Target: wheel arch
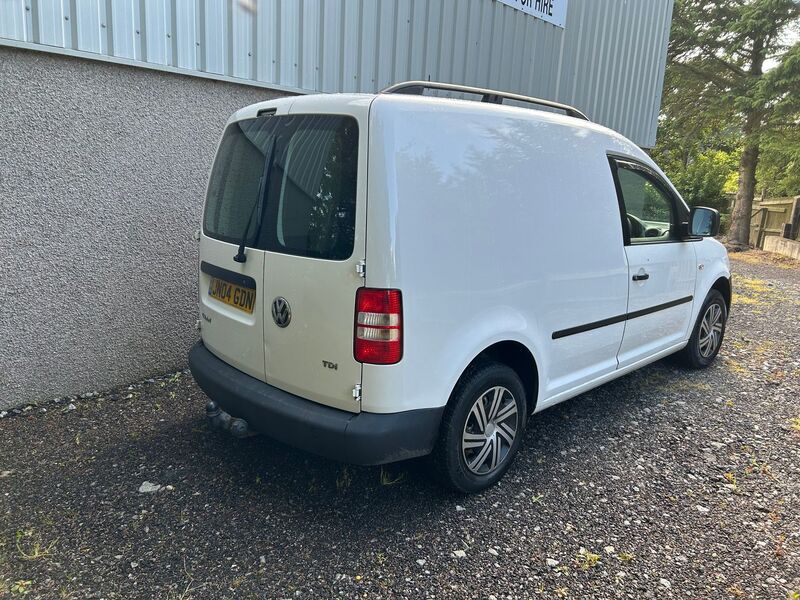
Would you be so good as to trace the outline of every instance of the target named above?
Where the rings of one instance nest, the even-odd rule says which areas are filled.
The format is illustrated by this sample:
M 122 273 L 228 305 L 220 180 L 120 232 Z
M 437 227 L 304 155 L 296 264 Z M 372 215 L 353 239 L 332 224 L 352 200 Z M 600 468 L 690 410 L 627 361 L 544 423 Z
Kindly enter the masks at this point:
M 730 313 L 732 298 L 732 289 L 730 279 L 724 276 L 720 276 L 709 289 L 715 289 L 720 292 L 724 299 L 726 304 L 726 309 L 728 313 Z
M 539 386 L 539 370 L 534 355 L 528 347 L 519 341 L 511 340 L 505 340 L 496 342 L 485 348 L 473 358 L 459 376 L 456 386 L 466 372 L 475 365 L 483 361 L 491 361 L 505 364 L 514 370 L 521 379 L 526 394 L 529 417 L 534 413 L 537 405 Z M 448 402 L 452 401 L 452 392 Z

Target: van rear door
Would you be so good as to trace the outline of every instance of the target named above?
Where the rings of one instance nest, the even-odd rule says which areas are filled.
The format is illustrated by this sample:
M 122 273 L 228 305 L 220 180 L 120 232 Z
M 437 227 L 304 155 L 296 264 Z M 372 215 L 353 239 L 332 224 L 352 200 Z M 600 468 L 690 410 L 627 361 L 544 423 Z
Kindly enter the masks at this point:
M 239 245 L 243 240 L 251 246 L 256 233 L 263 200 L 263 171 L 271 149 L 271 137 L 258 119 L 229 123 L 219 145 L 209 181 L 200 244 L 200 265 L 199 284 L 201 331 L 203 342 L 210 351 L 229 364 L 245 373 L 263 381 L 265 377 L 263 337 L 263 290 L 264 251 L 247 246 L 244 261 L 236 261 Z
M 253 357 L 261 356 L 264 381 L 286 391 L 316 402 L 357 413 L 360 405 L 354 397 L 354 388 L 361 383 L 361 365 L 353 357 L 353 321 L 356 290 L 364 284 L 356 266 L 364 259 L 366 210 L 366 120 L 368 103 L 360 113 L 352 114 L 313 113 L 260 116 L 234 123 L 263 150 L 264 158 L 259 169 L 259 201 L 255 208 L 257 226 L 252 228 L 246 251 L 247 263 L 253 256 L 254 268 L 261 264 L 260 285 L 256 300 L 262 345 Z M 206 210 L 206 224 L 212 207 L 210 198 Z
M 288 392 L 334 407 L 356 412 L 360 407 L 354 396 L 354 387 L 361 382 L 361 365 L 353 357 L 354 307 L 356 291 L 364 283 L 356 268 L 365 253 L 365 187 L 360 181 L 366 179 L 366 143 L 359 144 L 359 123 L 353 116 L 315 114 L 286 117 L 286 125 L 279 127 L 273 167 L 269 175 L 269 189 L 261 245 L 265 249 L 264 276 L 266 294 L 263 307 L 266 381 Z

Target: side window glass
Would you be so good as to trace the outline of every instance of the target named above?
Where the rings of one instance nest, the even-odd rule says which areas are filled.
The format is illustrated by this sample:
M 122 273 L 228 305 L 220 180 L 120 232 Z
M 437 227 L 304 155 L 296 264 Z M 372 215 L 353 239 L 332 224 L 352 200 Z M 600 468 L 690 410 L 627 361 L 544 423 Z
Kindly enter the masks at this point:
M 659 241 L 665 241 L 676 238 L 677 232 L 675 228 L 676 221 L 674 205 L 670 197 L 663 193 L 651 178 L 639 169 L 632 168 L 623 163 L 617 163 L 617 173 L 620 186 L 632 244 Z

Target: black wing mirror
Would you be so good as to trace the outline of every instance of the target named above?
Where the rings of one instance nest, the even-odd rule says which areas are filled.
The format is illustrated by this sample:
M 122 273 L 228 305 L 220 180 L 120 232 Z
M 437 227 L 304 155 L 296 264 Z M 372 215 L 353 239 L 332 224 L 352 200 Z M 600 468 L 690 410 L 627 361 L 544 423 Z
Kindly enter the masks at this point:
M 720 223 L 720 215 L 718 211 L 714 209 L 705 207 L 693 207 L 690 212 L 689 227 L 689 234 L 693 237 L 713 237 L 719 235 Z

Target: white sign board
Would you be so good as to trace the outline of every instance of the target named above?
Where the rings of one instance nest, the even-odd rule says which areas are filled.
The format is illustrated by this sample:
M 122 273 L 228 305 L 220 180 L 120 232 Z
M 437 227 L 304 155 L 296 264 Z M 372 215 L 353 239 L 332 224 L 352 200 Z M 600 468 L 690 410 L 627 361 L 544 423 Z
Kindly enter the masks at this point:
M 497 0 L 503 3 L 525 13 L 553 24 L 564 29 L 566 23 L 567 7 L 568 0 Z

